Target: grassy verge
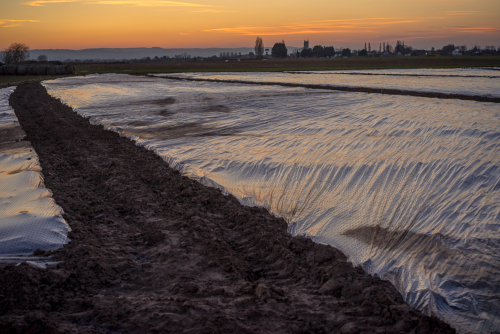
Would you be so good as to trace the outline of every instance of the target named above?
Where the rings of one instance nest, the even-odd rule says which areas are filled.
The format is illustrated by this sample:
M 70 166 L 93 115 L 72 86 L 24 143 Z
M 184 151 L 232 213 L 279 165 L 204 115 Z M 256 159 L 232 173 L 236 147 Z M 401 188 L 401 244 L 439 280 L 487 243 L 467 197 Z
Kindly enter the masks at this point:
M 463 56 L 459 57 L 403 57 L 369 58 L 328 59 L 295 59 L 259 61 L 255 60 L 247 61 L 202 61 L 151 63 L 131 63 L 119 64 L 105 63 L 76 65 L 76 75 L 114 73 L 130 74 L 165 73 L 204 72 L 269 72 L 292 71 L 345 70 L 380 69 L 439 68 L 482 67 L 500 67 L 500 56 L 486 56 L 480 57 Z M 0 79 L 0 88 L 16 85 L 25 81 L 40 81 L 57 78 L 62 76 L 8 76 L 2 75 Z
M 76 66 L 77 74 L 82 75 L 94 73 L 126 73 L 130 74 L 161 73 L 204 72 L 270 72 L 307 70 L 311 71 L 326 70 L 382 69 L 413 68 L 446 68 L 469 67 L 500 67 L 500 56 L 490 57 L 466 57 L 439 57 L 435 58 L 423 57 L 404 57 L 370 58 L 326 59 L 298 59 L 255 61 L 240 61 L 231 60 L 227 62 L 223 61 L 202 61 L 151 63 L 107 64 L 85 64 Z
M 0 78 L 0 88 L 4 88 L 12 86 L 15 86 L 23 82 L 38 82 L 46 80 L 57 79 L 55 78 L 66 77 L 70 75 L 50 76 L 19 76 L 5 75 L 1 75 Z

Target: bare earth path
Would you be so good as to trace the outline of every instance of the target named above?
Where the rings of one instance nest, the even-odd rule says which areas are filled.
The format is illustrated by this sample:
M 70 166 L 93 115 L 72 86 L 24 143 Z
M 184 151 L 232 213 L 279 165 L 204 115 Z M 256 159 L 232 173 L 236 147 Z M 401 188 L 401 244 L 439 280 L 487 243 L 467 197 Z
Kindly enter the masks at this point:
M 19 85 L 11 96 L 10 102 L 40 159 L 46 186 L 53 191 L 54 200 L 65 210 L 65 218 L 73 230 L 70 234 L 71 243 L 51 254 L 60 264 L 43 271 L 24 264 L 0 268 L 0 333 L 283 333 L 455 333 L 448 325 L 423 315 L 404 304 L 398 292 L 387 282 L 367 276 L 360 268 L 353 268 L 340 252 L 330 247 L 316 244 L 309 240 L 288 236 L 286 223 L 261 208 L 242 207 L 234 197 L 222 195 L 218 190 L 205 187 L 175 172 L 158 156 L 113 133 L 93 125 L 47 94 L 45 88 L 35 82 Z

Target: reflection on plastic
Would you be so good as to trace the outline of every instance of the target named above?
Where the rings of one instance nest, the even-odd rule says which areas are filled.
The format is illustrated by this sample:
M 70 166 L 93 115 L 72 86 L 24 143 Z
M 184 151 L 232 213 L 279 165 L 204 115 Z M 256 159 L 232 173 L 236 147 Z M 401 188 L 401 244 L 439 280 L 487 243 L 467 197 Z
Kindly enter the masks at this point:
M 37 249 L 50 250 L 57 249 L 69 241 L 67 237 L 69 227 L 61 215 L 61 208 L 57 206 L 51 197 L 51 192 L 44 187 L 41 171 L 38 161 L 38 157 L 29 143 L 22 140 L 25 134 L 17 122 L 17 118 L 9 104 L 8 100 L 15 87 L 0 89 L 0 265 L 8 263 L 18 263 L 29 260 L 32 265 L 43 266 L 47 259 L 29 256 Z
M 408 303 L 430 314 L 436 314 L 462 332 L 488 333 L 500 330 L 500 106 L 491 103 L 328 91 L 251 85 L 180 81 L 112 75 L 68 78 L 45 82 L 47 89 L 90 120 L 125 135 L 159 154 L 173 167 L 205 184 L 221 188 L 235 195 L 245 204 L 264 206 L 288 220 L 291 233 L 311 236 L 318 242 L 331 244 L 345 252 L 354 264 L 360 264 L 369 272 L 391 280 Z
M 473 95 L 488 97 L 500 97 L 500 72 L 495 70 L 477 69 L 453 69 L 447 70 L 415 69 L 413 70 L 384 70 L 342 71 L 304 71 L 277 73 L 256 73 L 252 72 L 242 73 L 192 73 L 174 74 L 175 77 L 227 80 L 258 82 L 305 84 L 350 87 L 359 87 L 435 93 Z M 172 74 L 154 74 L 161 78 Z
M 324 71 L 289 71 L 289 72 L 301 74 L 302 73 L 329 74 L 368 75 L 379 75 L 400 76 L 404 76 L 408 77 L 415 76 L 447 77 L 452 78 L 454 77 L 459 78 L 468 77 L 475 78 L 500 78 L 500 72 L 494 68 L 463 68 L 441 69 L 428 69 L 423 68 L 419 69 L 385 69 L 363 70 L 346 70 Z

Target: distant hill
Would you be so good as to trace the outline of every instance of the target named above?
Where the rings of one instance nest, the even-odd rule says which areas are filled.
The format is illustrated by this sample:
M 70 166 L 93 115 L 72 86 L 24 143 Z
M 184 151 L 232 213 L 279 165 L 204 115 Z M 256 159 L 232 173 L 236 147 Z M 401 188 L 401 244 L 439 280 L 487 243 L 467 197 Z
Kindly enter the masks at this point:
M 30 59 L 36 59 L 40 55 L 46 55 L 49 60 L 56 60 L 63 61 L 69 59 L 73 60 L 77 59 L 82 60 L 111 60 L 140 59 L 146 57 L 154 58 L 156 56 L 161 57 L 166 56 L 173 57 L 181 54 L 186 53 L 194 57 L 200 56 L 201 57 L 219 56 L 220 52 L 233 52 L 237 53 L 241 52 L 242 55 L 254 52 L 254 48 L 197 48 L 183 49 L 179 48 L 173 49 L 168 49 L 156 47 L 150 48 L 99 48 L 75 50 L 65 49 L 36 49 L 30 50 Z M 288 47 L 288 51 L 291 52 L 296 48 L 294 47 Z

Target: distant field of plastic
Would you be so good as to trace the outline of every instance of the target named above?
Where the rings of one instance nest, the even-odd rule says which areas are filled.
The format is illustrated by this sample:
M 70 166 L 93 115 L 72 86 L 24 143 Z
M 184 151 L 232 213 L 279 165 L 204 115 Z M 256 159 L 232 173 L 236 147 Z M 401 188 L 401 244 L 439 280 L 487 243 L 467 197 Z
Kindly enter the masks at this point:
M 466 68 L 444 69 L 386 69 L 358 70 L 323 71 L 307 72 L 308 71 L 294 72 L 297 73 L 305 73 L 330 74 L 365 75 L 363 74 L 374 75 L 409 76 L 421 76 L 444 77 L 479 77 L 477 78 L 485 77 L 500 78 L 500 71 L 496 68 L 489 68 Z
M 22 76 L 31 75 L 29 76 L 38 75 L 56 75 L 75 74 L 75 67 L 70 64 L 65 65 L 50 66 L 40 65 L 4 65 L 0 66 L 0 75 L 18 75 Z
M 277 73 L 193 73 L 171 74 L 156 74 L 156 76 L 170 76 L 204 79 L 231 80 L 254 82 L 267 82 L 320 85 L 338 87 L 359 87 L 381 89 L 389 89 L 433 93 L 456 94 L 490 97 L 500 97 L 500 71 L 492 69 L 440 69 L 436 70 L 430 69 L 397 69 L 393 70 L 369 70 L 347 71 L 300 71 Z

